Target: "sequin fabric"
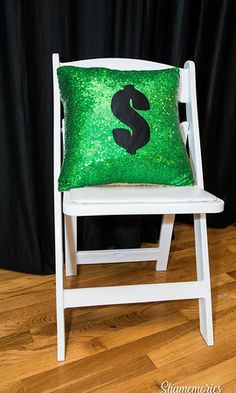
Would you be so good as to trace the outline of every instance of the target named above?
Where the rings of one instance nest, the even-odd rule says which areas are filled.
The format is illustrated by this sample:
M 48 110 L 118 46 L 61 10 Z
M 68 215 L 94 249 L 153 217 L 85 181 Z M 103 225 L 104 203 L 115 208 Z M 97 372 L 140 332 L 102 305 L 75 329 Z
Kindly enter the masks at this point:
M 180 134 L 179 125 L 178 102 L 179 68 L 172 68 L 155 71 L 122 71 L 103 68 L 83 68 L 71 66 L 62 66 L 57 69 L 61 99 L 64 107 L 65 125 L 65 153 L 58 184 L 58 189 L 62 191 L 85 186 L 120 183 L 177 185 L 176 186 L 190 185 L 194 183 L 192 172 L 188 156 Z M 143 117 L 150 127 L 150 139 L 146 145 L 137 150 L 136 154 L 131 154 L 115 143 L 113 136 L 113 130 L 117 128 L 127 129 L 132 135 L 133 130 L 112 114 L 111 105 L 112 98 L 116 92 L 122 90 L 126 85 L 131 85 L 147 97 L 150 106 L 149 110 L 135 110 Z

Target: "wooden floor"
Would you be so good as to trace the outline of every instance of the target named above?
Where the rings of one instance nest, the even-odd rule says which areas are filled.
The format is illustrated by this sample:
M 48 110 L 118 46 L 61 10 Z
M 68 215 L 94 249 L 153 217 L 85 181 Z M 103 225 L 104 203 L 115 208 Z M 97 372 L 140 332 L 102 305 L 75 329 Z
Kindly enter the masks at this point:
M 55 276 L 36 276 L 0 270 L 0 393 L 44 393 L 48 392 L 69 393 L 97 392 L 106 393 L 138 393 L 161 392 L 166 390 L 160 388 L 162 382 L 166 380 L 173 385 L 201 386 L 207 384 L 211 387 L 221 385 L 221 389 L 213 392 L 236 393 L 236 228 L 229 227 L 225 229 L 209 229 L 209 243 L 211 262 L 215 339 L 215 347 L 207 347 L 199 334 L 197 301 L 178 301 L 132 305 L 95 307 L 66 310 L 67 350 L 66 361 L 61 363 L 56 362 L 55 284 Z M 67 287 L 77 285 L 86 286 L 145 283 L 195 279 L 195 264 L 192 226 L 180 224 L 176 228 L 168 272 L 155 272 L 153 263 L 81 266 L 79 278 L 66 279 Z

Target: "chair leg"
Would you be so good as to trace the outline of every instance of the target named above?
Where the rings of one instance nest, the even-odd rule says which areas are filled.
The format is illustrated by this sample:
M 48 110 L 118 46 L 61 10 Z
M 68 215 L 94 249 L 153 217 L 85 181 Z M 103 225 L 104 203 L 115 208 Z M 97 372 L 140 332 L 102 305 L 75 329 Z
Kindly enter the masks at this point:
M 199 307 L 200 327 L 200 331 L 208 346 L 214 345 L 213 331 L 212 310 L 211 292 L 210 275 L 209 265 L 208 246 L 207 234 L 206 215 L 204 214 L 194 214 L 194 228 L 195 238 L 196 256 L 197 278 L 199 280 L 204 281 L 205 287 L 205 294 L 204 298 L 199 298 Z
M 64 295 L 63 278 L 64 280 L 63 271 L 63 262 L 62 239 L 60 233 L 59 235 L 59 230 L 56 230 L 55 239 L 55 250 L 56 272 L 56 300 L 57 322 L 57 355 L 58 361 L 63 361 L 65 358 L 65 331 L 64 310 Z
M 65 258 L 66 272 L 66 276 L 73 276 L 77 275 L 77 263 L 76 259 L 77 249 L 77 217 L 74 217 L 65 215 L 64 217 L 65 229 Z
M 158 271 L 162 271 L 167 269 L 167 267 L 169 256 L 171 242 L 175 215 L 170 214 L 163 215 L 160 234 L 159 245 L 160 253 L 158 257 L 158 260 L 156 264 L 156 270 Z
M 61 296 L 59 296 L 57 300 L 57 357 L 58 361 L 64 361 L 65 359 L 65 329 L 64 310 L 64 306 L 61 300 L 60 301 Z

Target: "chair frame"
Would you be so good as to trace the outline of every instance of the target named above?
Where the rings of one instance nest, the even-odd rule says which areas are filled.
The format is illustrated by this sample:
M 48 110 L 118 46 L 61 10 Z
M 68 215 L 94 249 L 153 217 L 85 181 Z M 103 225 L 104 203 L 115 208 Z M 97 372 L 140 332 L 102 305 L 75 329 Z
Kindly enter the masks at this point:
M 173 66 L 141 60 L 112 58 L 84 60 L 75 62 L 60 63 L 58 54 L 53 54 L 54 130 L 54 215 L 55 237 L 56 285 L 57 329 L 58 358 L 59 362 L 65 359 L 65 331 L 64 308 L 101 305 L 134 303 L 186 299 L 199 299 L 200 331 L 204 339 L 209 346 L 214 344 L 213 331 L 211 293 L 206 220 L 206 213 L 223 211 L 223 201 L 217 198 L 214 203 L 195 203 L 183 205 L 174 203 L 170 204 L 136 204 L 127 207 L 123 204 L 111 206 L 108 213 L 105 206 L 96 204 L 78 205 L 74 207 L 67 203 L 70 192 L 60 193 L 57 188 L 57 182 L 61 166 L 61 151 L 64 125 L 61 118 L 59 89 L 56 71 L 60 65 L 71 65 L 84 67 L 99 66 L 117 69 L 165 69 Z M 63 261 L 65 252 L 66 276 L 77 275 L 77 265 L 85 264 L 156 261 L 156 271 L 166 270 L 168 262 L 175 215 L 175 213 L 193 213 L 196 254 L 196 260 L 197 280 L 184 282 L 104 287 L 69 289 L 64 289 L 63 283 L 64 277 Z M 77 217 L 82 216 L 105 215 L 108 214 L 163 214 L 159 243 L 159 247 L 121 250 L 77 251 Z M 185 143 L 188 137 L 189 155 L 197 187 L 204 190 L 197 107 L 195 72 L 195 64 L 188 60 L 180 70 L 180 78 L 179 101 L 185 103 L 187 121 L 181 124 L 182 135 Z M 63 250 L 63 243 L 65 239 L 65 250 Z M 64 227 L 63 224 L 63 212 L 64 214 Z

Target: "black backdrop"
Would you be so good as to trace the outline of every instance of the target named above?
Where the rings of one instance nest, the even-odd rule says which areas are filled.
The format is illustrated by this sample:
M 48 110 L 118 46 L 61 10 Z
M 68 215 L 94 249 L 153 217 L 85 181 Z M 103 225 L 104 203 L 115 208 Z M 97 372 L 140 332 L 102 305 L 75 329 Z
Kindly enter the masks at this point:
M 49 273 L 54 271 L 52 183 L 52 89 L 51 54 L 58 51 L 62 61 L 96 57 L 131 57 L 152 60 L 182 66 L 185 60 L 192 59 L 196 62 L 199 112 L 205 182 L 206 188 L 226 201 L 225 212 L 219 215 L 210 215 L 208 221 L 210 225 L 220 227 L 228 225 L 236 221 L 235 159 L 236 119 L 235 94 L 236 88 L 236 28 L 234 8 L 234 1 L 186 0 L 63 0 L 0 0 L 0 153 L 0 267 L 35 273 Z M 142 240 L 154 241 L 158 233 L 159 217 L 113 217 L 94 219 L 85 217 L 79 226 L 79 248 L 98 248 L 113 244 L 117 247 L 136 247 Z

